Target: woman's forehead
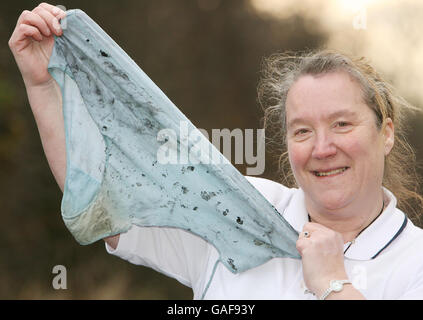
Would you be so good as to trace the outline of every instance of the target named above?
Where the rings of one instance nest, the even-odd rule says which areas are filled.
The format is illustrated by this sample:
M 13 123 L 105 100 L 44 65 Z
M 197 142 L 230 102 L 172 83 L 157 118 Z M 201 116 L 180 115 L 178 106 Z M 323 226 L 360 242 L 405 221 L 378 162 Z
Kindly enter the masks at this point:
M 343 115 L 348 115 L 350 116 L 362 111 L 363 106 L 366 106 L 363 99 L 363 94 L 360 86 L 357 81 L 353 80 L 349 74 L 345 72 L 340 71 L 316 76 L 314 75 L 305 75 L 300 77 L 292 86 L 288 93 L 286 104 L 286 110 L 287 124 L 291 122 L 297 122 L 299 118 L 306 117 L 321 116 L 331 117 Z

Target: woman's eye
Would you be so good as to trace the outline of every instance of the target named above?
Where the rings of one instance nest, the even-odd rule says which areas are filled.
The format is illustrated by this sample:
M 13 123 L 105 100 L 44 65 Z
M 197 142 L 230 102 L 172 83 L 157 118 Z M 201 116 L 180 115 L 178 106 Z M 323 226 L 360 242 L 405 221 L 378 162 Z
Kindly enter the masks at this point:
M 341 122 L 337 122 L 337 126 L 340 127 L 346 127 L 350 125 L 348 122 L 340 121 Z
M 305 134 L 309 131 L 306 129 L 300 129 L 296 131 L 295 134 L 296 136 Z

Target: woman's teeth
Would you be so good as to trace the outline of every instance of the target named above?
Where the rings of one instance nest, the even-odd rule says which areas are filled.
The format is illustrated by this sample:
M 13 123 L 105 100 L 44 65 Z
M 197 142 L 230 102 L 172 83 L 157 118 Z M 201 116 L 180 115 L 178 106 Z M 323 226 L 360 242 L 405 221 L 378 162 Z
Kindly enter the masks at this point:
M 321 176 L 325 176 L 334 175 L 343 172 L 348 169 L 348 167 L 344 167 L 344 168 L 337 169 L 325 172 L 314 171 L 314 173 L 315 175 L 321 177 Z

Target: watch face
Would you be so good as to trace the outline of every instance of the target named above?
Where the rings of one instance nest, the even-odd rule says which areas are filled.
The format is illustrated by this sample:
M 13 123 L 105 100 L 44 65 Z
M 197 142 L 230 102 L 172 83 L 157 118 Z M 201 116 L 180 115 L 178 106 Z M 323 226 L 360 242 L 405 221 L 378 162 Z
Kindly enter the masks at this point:
M 337 281 L 333 281 L 331 285 L 331 287 L 334 291 L 338 292 L 342 290 L 343 286 L 343 284 L 341 282 Z

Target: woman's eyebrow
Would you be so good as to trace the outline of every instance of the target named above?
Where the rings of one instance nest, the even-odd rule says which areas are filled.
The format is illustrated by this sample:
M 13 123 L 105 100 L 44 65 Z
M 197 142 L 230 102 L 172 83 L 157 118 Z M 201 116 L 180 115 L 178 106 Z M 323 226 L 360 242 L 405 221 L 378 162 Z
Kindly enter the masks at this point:
M 343 110 L 338 110 L 323 116 L 321 117 L 328 120 L 332 120 L 341 117 L 346 116 L 352 118 L 357 116 L 357 112 L 347 109 L 341 109 Z M 288 128 L 292 127 L 298 124 L 304 123 L 308 120 L 302 117 L 298 117 L 293 119 L 288 122 L 287 127 Z
M 357 115 L 358 114 L 354 111 L 347 109 L 342 109 L 344 110 L 339 110 L 329 114 L 326 118 L 330 120 L 333 119 L 345 116 L 352 117 L 356 117 Z
M 305 122 L 304 118 L 298 117 L 293 119 L 288 122 L 287 127 L 288 129 L 298 124 L 304 123 Z

